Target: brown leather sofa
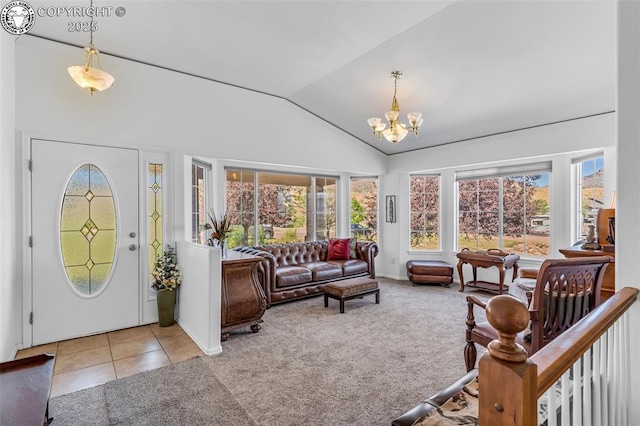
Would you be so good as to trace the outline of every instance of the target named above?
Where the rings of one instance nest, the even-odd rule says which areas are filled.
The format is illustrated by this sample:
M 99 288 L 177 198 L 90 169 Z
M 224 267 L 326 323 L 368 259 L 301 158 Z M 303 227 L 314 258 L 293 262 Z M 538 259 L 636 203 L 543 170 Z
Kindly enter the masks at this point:
M 374 259 L 379 250 L 376 243 L 368 241 L 358 241 L 355 249 L 356 257 L 345 260 L 327 260 L 329 241 L 314 241 L 257 246 L 247 246 L 233 248 L 237 251 L 261 256 L 263 260 L 259 268 L 259 275 L 267 300 L 267 306 L 277 303 L 307 297 L 324 293 L 324 284 L 331 282 L 361 276 L 369 276 L 375 279 L 375 266 Z

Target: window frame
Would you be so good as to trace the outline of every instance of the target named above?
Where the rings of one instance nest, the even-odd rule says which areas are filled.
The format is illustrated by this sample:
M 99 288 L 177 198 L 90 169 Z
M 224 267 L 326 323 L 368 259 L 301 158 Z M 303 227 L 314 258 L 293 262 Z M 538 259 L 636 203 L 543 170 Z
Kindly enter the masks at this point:
M 409 246 L 408 251 L 411 253 L 418 253 L 422 252 L 429 253 L 442 252 L 443 243 L 442 238 L 442 229 L 443 225 L 442 220 L 442 173 L 411 173 L 409 176 L 409 186 L 408 193 L 409 197 L 408 204 L 408 232 Z M 438 181 L 437 204 L 437 215 L 438 227 L 437 231 L 438 247 L 434 249 L 422 248 L 411 248 L 411 236 L 413 232 L 412 225 L 412 220 L 411 216 L 414 212 L 412 209 L 412 179 L 417 177 L 437 177 Z
M 504 248 L 505 238 L 505 213 L 509 213 L 504 207 L 504 179 L 547 173 L 549 191 L 551 191 L 552 165 L 551 161 L 538 162 L 518 164 L 474 170 L 467 170 L 456 172 L 455 183 L 455 216 L 454 220 L 455 226 L 455 251 L 459 252 L 462 248 L 460 244 L 460 182 L 467 181 L 474 181 L 479 182 L 485 179 L 498 179 L 498 199 L 497 203 L 498 227 L 496 235 L 498 248 L 502 250 L 508 250 Z M 524 226 L 523 241 L 526 245 L 527 236 L 532 234 L 527 231 L 529 221 L 535 214 L 527 215 L 526 200 L 523 199 L 523 218 Z M 549 227 L 548 240 L 548 248 L 549 254 L 538 255 L 527 253 L 517 253 L 522 257 L 528 257 L 539 259 L 550 256 L 552 252 L 552 238 L 551 231 Z M 551 224 L 551 192 L 548 196 L 548 219 Z M 476 244 L 475 250 L 482 250 Z M 475 234 L 481 236 L 480 231 Z M 475 189 L 478 194 L 480 189 Z
M 261 173 L 266 174 L 298 176 L 310 179 L 310 191 L 306 194 L 311 196 L 314 201 L 313 206 L 313 212 L 307 217 L 311 222 L 313 235 L 317 237 L 318 233 L 317 225 L 319 212 L 317 208 L 318 194 L 316 187 L 318 179 L 333 179 L 335 187 L 335 206 L 336 218 L 340 218 L 340 177 L 328 174 L 302 173 L 298 173 L 291 171 L 283 171 L 275 169 L 256 169 L 243 167 L 229 166 L 224 166 L 223 170 L 224 188 L 224 206 L 226 212 L 228 208 L 227 203 L 227 174 L 230 172 L 245 172 L 253 174 L 253 185 L 254 189 L 253 206 L 253 233 L 249 236 L 253 238 L 254 243 L 259 241 L 260 223 L 260 215 L 258 209 L 259 204 L 258 201 L 260 184 L 259 181 Z M 337 234 L 339 230 L 338 223 L 336 223 L 334 232 Z M 327 241 L 331 237 L 327 235 L 326 237 Z
M 584 184 L 583 177 L 584 163 L 589 162 L 593 162 L 594 172 L 598 170 L 597 165 L 598 160 L 602 160 L 602 166 L 603 176 L 599 187 L 602 188 L 603 198 L 600 202 L 600 208 L 605 208 L 604 201 L 604 175 L 606 166 L 604 153 L 601 151 L 589 155 L 573 158 L 571 160 L 575 175 L 575 196 L 571 207 L 574 213 L 575 226 L 572 231 L 572 240 L 582 240 L 585 236 L 582 231 L 582 227 L 585 219 L 582 201 L 582 193 Z M 597 226 L 596 222 L 597 218 L 597 212 L 593 218 L 593 225 Z
M 209 221 L 206 215 L 211 207 L 211 197 L 208 189 L 211 187 L 210 180 L 212 176 L 212 165 L 207 163 L 193 159 L 191 169 L 191 215 L 191 242 L 198 244 L 207 244 L 207 232 L 201 229 L 200 226 Z M 193 197 L 195 188 L 198 188 L 196 191 L 198 193 L 202 192 L 204 198 L 203 203 L 202 217 L 200 219 L 200 211 L 194 211 L 194 202 Z M 199 191 L 199 186 L 194 186 L 194 168 L 202 169 L 203 173 L 202 181 L 203 185 L 202 189 Z M 196 213 L 198 216 L 198 220 L 195 225 L 193 220 Z M 194 239 L 193 235 L 198 235 L 198 237 Z
M 378 176 L 351 176 L 349 180 L 348 215 L 348 236 L 362 240 L 378 242 L 379 229 L 380 225 L 380 189 Z M 352 229 L 352 225 L 362 225 L 352 223 L 352 219 L 353 211 L 352 207 L 353 189 L 353 183 L 357 181 L 368 181 L 375 182 L 376 193 L 375 198 L 375 208 L 367 210 L 364 205 L 363 215 L 368 216 L 374 214 L 376 224 L 375 228 L 369 228 L 370 232 L 368 238 L 366 230 L 364 230 L 360 233 L 354 233 Z

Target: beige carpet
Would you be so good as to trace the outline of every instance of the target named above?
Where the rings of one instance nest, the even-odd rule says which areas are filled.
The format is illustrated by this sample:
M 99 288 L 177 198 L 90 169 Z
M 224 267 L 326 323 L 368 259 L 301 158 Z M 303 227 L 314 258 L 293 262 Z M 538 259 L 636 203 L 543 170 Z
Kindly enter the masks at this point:
M 215 375 L 210 373 L 202 358 L 200 357 L 106 383 L 101 386 L 52 399 L 50 403 L 50 415 L 54 417 L 53 425 L 207 425 L 234 426 L 255 425 L 256 423 Z
M 223 354 L 199 359 L 197 367 L 178 382 L 171 383 L 175 373 L 170 370 L 190 361 L 107 383 L 101 398 L 100 387 L 52 399 L 51 409 L 55 424 L 243 424 L 224 411 L 228 405 L 239 404 L 248 419 L 260 425 L 389 425 L 392 419 L 458 378 L 465 373 L 463 356 L 466 309 L 465 293 L 459 293 L 455 284 L 449 289 L 435 285 L 412 286 L 409 282 L 380 279 L 381 304 L 375 305 L 373 296 L 347 301 L 345 314 L 340 314 L 337 301 L 329 300 L 329 308 L 323 308 L 323 297 L 317 297 L 273 306 L 266 312 L 262 331 L 255 334 L 247 330 L 233 334 L 223 345 Z M 178 410 L 159 402 L 153 406 L 153 417 L 135 417 L 150 412 L 150 405 L 142 401 L 155 401 L 147 389 L 162 390 L 164 382 L 172 387 Z M 214 389 L 200 384 L 198 376 L 210 377 L 221 384 L 223 398 L 213 397 Z M 58 415 L 69 415 L 72 410 L 86 423 L 58 422 Z M 192 387 L 200 388 L 201 403 L 193 403 Z M 485 300 L 489 294 L 472 292 Z M 207 399 L 207 390 L 213 395 Z

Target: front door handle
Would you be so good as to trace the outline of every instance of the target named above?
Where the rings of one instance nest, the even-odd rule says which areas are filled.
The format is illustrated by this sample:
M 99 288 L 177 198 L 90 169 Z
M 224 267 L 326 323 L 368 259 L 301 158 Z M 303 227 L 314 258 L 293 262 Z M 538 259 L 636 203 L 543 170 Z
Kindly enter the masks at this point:
M 135 251 L 137 249 L 137 245 L 135 244 L 130 244 L 129 246 L 129 250 L 131 251 Z

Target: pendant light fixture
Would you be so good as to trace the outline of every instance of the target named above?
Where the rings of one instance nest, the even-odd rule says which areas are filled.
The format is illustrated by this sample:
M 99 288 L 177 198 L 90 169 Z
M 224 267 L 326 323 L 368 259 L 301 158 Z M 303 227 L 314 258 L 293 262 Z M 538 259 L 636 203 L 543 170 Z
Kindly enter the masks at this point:
M 103 91 L 111 87 L 115 80 L 113 76 L 102 70 L 98 54 L 100 52 L 93 46 L 93 37 L 94 25 L 93 16 L 91 16 L 90 28 L 90 45 L 84 48 L 87 53 L 85 65 L 72 66 L 67 69 L 73 80 L 81 87 L 88 90 L 92 96 L 95 91 Z M 90 7 L 93 8 L 93 0 L 90 0 Z M 96 63 L 98 68 L 94 68 L 94 57 Z
M 380 138 L 384 136 L 386 140 L 394 144 L 402 140 L 408 133 L 410 129 L 417 137 L 419 128 L 423 122 L 422 113 L 416 112 L 412 112 L 407 114 L 409 122 L 409 126 L 400 122 L 399 119 L 400 108 L 396 97 L 397 89 L 397 80 L 402 78 L 403 75 L 401 71 L 393 71 L 390 76 L 394 78 L 394 93 L 392 103 L 391 110 L 384 114 L 389 124 L 388 128 L 386 123 L 382 123 L 381 117 L 368 118 L 367 122 L 372 129 L 374 134 Z

